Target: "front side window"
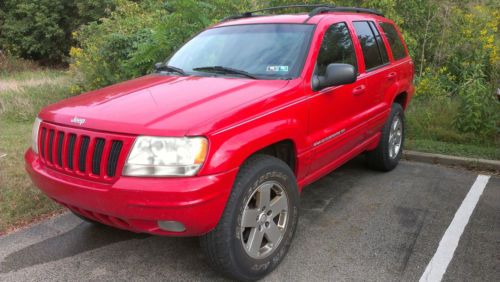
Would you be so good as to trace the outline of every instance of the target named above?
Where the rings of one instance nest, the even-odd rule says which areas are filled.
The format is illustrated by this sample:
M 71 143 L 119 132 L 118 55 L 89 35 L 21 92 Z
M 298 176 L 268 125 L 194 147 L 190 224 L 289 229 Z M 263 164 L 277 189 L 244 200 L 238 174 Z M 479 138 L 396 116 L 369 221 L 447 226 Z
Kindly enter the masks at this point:
M 320 76 L 325 75 L 327 66 L 333 63 L 339 63 L 350 64 L 357 68 L 357 61 L 352 39 L 346 24 L 344 23 L 337 23 L 330 27 L 325 34 L 323 40 L 318 56 L 316 68 L 316 74 Z
M 393 54 L 395 60 L 399 60 L 406 57 L 407 56 L 405 48 L 398 33 L 393 25 L 389 23 L 382 22 L 381 21 L 380 26 L 384 32 L 388 41 Z
M 168 62 L 169 66 L 180 68 L 190 75 L 203 75 L 203 73 L 196 70 L 200 68 L 221 67 L 236 69 L 247 73 L 260 79 L 291 79 L 299 76 L 304 64 L 314 26 L 305 24 L 255 24 L 253 25 L 242 25 L 228 26 L 209 29 L 196 36 L 175 53 Z
M 385 46 L 380 35 L 373 22 L 363 21 L 353 22 L 354 27 L 361 45 L 364 57 L 365 67 L 368 70 L 375 68 L 384 64 L 388 62 L 387 52 L 386 51 Z

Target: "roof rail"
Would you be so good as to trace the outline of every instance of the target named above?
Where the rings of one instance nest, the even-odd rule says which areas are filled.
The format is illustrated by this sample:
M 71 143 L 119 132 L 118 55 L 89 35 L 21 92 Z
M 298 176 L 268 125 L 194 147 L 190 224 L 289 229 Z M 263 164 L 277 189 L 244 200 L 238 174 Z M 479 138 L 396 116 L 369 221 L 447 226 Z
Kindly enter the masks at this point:
M 333 12 L 348 12 L 365 13 L 372 14 L 384 17 L 384 14 L 377 10 L 373 9 L 364 8 L 350 7 L 335 7 L 329 6 L 331 7 L 318 7 L 309 13 L 310 18 L 316 15 L 324 13 Z
M 311 8 L 317 9 L 320 8 L 332 8 L 336 7 L 334 5 L 326 4 L 297 4 L 293 5 L 288 5 L 265 8 L 257 10 L 244 12 L 238 15 L 235 15 L 227 17 L 222 20 L 222 22 L 229 20 L 239 19 L 244 18 L 256 16 L 255 13 L 259 13 L 269 11 L 277 10 L 290 9 Z
M 295 5 L 289 5 L 272 7 L 251 11 L 244 12 L 238 15 L 235 15 L 224 18 L 221 22 L 232 20 L 257 16 L 264 16 L 262 15 L 254 15 L 255 13 L 259 13 L 269 11 L 288 9 L 312 8 L 313 9 L 309 14 L 309 18 L 305 22 L 316 15 L 324 13 L 333 12 L 349 12 L 366 13 L 373 14 L 384 17 L 384 14 L 376 10 L 372 9 L 351 7 L 337 7 L 333 5 L 327 4 L 297 4 Z

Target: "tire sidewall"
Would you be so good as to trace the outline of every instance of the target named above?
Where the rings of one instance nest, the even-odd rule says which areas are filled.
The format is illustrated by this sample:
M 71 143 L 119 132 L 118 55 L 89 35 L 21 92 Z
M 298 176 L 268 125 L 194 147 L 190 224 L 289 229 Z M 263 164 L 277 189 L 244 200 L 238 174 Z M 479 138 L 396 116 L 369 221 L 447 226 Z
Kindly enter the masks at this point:
M 405 121 L 404 112 L 400 104 L 393 104 L 391 111 L 390 119 L 388 120 L 384 134 L 384 139 L 385 145 L 384 152 L 384 156 L 388 163 L 390 167 L 394 167 L 398 164 L 402 157 L 405 139 L 406 128 L 405 127 Z M 402 124 L 402 138 L 399 152 L 395 158 L 391 158 L 389 152 L 390 142 L 389 138 L 390 136 L 390 132 L 393 120 L 398 115 Z
M 257 279 L 267 274 L 277 267 L 287 253 L 293 238 L 296 228 L 299 212 L 299 199 L 298 190 L 294 175 L 279 166 L 266 166 L 257 171 L 244 183 L 238 188 L 242 189 L 240 200 L 232 212 L 237 215 L 233 217 L 232 223 L 230 228 L 233 233 L 231 237 L 230 248 L 237 266 L 239 266 L 239 272 L 251 280 Z M 241 223 L 242 215 L 248 201 L 258 187 L 263 183 L 268 181 L 275 181 L 283 185 L 288 197 L 289 213 L 289 219 L 285 233 L 277 249 L 270 255 L 262 259 L 254 259 L 247 254 L 241 242 Z

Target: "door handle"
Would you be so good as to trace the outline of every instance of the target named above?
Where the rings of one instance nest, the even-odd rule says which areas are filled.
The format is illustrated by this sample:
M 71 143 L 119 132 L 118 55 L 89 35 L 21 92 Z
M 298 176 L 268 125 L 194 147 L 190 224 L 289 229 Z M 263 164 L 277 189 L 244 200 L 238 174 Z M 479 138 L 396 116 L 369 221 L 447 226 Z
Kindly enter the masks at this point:
M 360 95 L 366 92 L 366 87 L 365 85 L 361 85 L 353 89 L 352 94 L 355 95 Z
M 387 77 L 390 81 L 391 80 L 395 78 L 397 74 L 396 72 L 392 72 L 388 74 Z

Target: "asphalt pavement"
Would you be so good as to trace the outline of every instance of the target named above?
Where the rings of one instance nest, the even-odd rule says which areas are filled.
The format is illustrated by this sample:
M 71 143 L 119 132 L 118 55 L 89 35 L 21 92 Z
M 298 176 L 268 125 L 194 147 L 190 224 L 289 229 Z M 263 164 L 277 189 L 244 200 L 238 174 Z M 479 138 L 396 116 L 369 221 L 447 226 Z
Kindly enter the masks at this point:
M 358 158 L 304 189 L 301 200 L 301 214 L 298 230 L 289 253 L 282 263 L 265 281 L 418 281 L 436 252 L 439 244 L 478 175 L 471 171 L 403 161 L 393 172 L 383 173 L 369 170 L 363 165 L 362 158 Z M 87 223 L 67 213 L 0 238 L 0 281 L 86 281 L 91 280 L 174 281 L 207 281 L 224 280 L 207 265 L 196 238 L 171 238 L 137 234 Z M 500 177 L 491 176 L 463 232 L 442 281 L 500 281 Z

